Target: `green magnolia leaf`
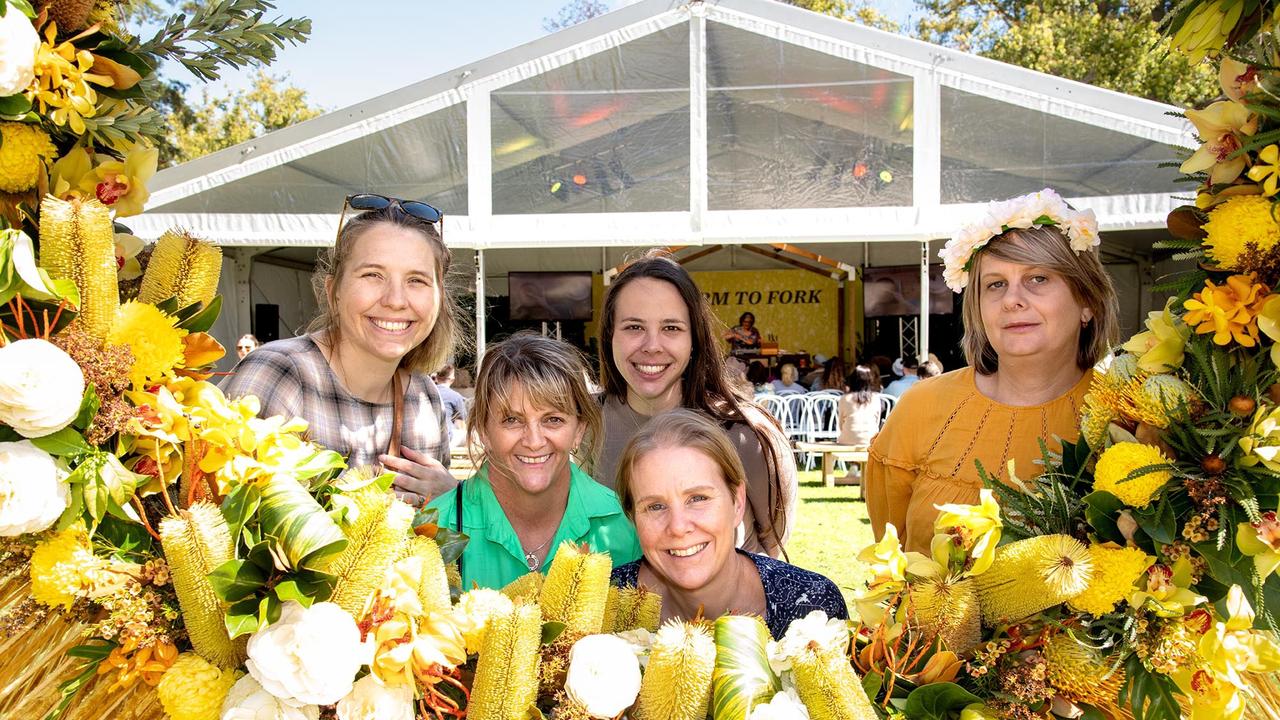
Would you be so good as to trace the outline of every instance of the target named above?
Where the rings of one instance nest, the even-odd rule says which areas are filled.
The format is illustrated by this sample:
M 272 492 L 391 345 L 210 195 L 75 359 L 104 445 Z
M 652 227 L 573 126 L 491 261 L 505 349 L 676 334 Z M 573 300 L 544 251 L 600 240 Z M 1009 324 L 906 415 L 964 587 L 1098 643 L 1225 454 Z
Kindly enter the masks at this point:
M 259 505 L 261 493 L 259 487 L 254 484 L 242 484 L 233 488 L 224 499 L 220 509 L 227 523 L 233 538 L 238 538 L 242 529 L 254 515 Z
M 197 304 L 198 311 L 185 318 L 178 326 L 187 330 L 191 333 L 206 332 L 212 327 L 219 315 L 222 304 L 222 295 L 217 295 L 201 309 Z
M 230 606 L 224 620 L 224 624 L 231 638 L 256 632 L 260 627 L 258 611 L 259 600 L 255 597 L 251 597 Z
M 345 461 L 339 453 L 329 450 L 321 450 L 294 468 L 292 473 L 300 480 L 306 480 L 336 469 L 340 470 L 346 467 Z
M 100 402 L 95 386 L 91 384 L 87 384 L 79 412 L 75 420 L 73 421 L 72 426 L 81 430 L 86 430 L 96 414 L 100 406 Z
M 869 673 L 863 676 L 862 681 L 863 688 L 868 698 L 874 702 L 880 691 L 883 686 L 884 680 L 882 675 L 873 673 Z
M 331 596 L 338 578 L 332 574 L 309 570 L 303 570 L 295 573 L 292 580 L 296 585 L 300 592 L 313 599 L 317 602 L 327 601 Z
M 1084 713 L 1079 716 L 1078 720 L 1107 720 L 1109 716 L 1105 714 L 1100 710 L 1094 706 L 1083 703 L 1077 703 L 1077 705 Z
M 1134 516 L 1142 530 L 1155 541 L 1164 544 L 1172 544 L 1177 537 L 1177 524 L 1172 505 L 1166 497 L 1162 497 L 1155 505 L 1134 511 Z
M 150 552 L 153 546 L 153 540 L 141 524 L 131 519 L 120 518 L 115 513 L 111 513 L 100 523 L 94 538 L 95 544 L 110 551 L 112 555 L 124 560 L 131 560 L 143 558 Z
M 268 593 L 259 600 L 258 607 L 258 615 L 259 627 L 266 627 L 279 620 L 284 605 L 274 593 Z
M 86 509 L 84 501 L 83 485 L 70 485 L 69 490 L 71 502 L 59 518 L 54 529 L 60 532 L 80 521 Z
M 436 532 L 435 540 L 440 550 L 442 559 L 445 564 L 453 563 L 460 558 L 470 538 L 466 534 L 443 527 L 439 527 Z
M 30 111 L 32 107 L 31 102 L 23 93 L 0 98 L 0 115 L 9 116 L 15 116 L 22 115 Z
M 37 447 L 52 455 L 59 457 L 77 457 L 93 451 L 93 449 L 78 431 L 71 427 L 67 427 L 52 434 L 37 438 L 31 438 L 31 442 Z
M 16 442 L 24 440 L 25 438 L 12 428 L 8 426 L 0 425 L 0 442 Z
M 275 540 L 278 559 L 289 569 L 322 568 L 325 560 L 343 550 L 349 541 L 306 488 L 291 476 L 275 475 L 262 490 L 259 513 L 260 525 L 264 536 Z
M 303 590 L 295 580 L 287 580 L 278 584 L 273 588 L 273 592 L 281 603 L 286 602 L 291 600 L 299 602 L 303 607 L 309 608 L 313 603 L 315 599 Z
M 1118 528 L 1116 518 L 1125 505 L 1121 500 L 1111 493 L 1104 491 L 1095 491 L 1082 498 L 1085 505 L 1085 516 L 1088 523 L 1102 539 L 1111 541 L 1124 546 L 1127 542 Z
M 541 644 L 547 645 L 555 641 L 562 633 L 566 627 L 566 623 L 550 621 L 543 623 L 542 628 Z
M 981 698 L 953 683 L 933 683 L 916 688 L 908 695 L 905 710 L 907 716 L 914 719 L 927 720 L 946 720 L 951 717 L 951 713 L 959 711 L 969 704 L 981 702 Z
M 247 560 L 263 570 L 264 572 L 269 573 L 274 570 L 274 559 L 270 547 L 270 541 L 261 541 L 252 545 L 247 555 Z
M 230 603 L 238 602 L 253 595 L 267 583 L 268 575 L 255 565 L 244 560 L 232 559 L 220 565 L 209 574 L 208 578 L 216 594 L 223 600 Z
M 1168 676 L 1148 671 L 1136 654 L 1132 654 L 1125 663 L 1126 673 L 1120 696 L 1123 706 L 1131 708 L 1134 716 L 1134 720 L 1161 720 L 1181 717 L 1181 709 L 1174 695 L 1180 694 L 1172 680 Z
M 181 308 L 171 314 L 178 319 L 177 327 L 183 327 L 182 323 L 188 320 L 199 313 L 204 304 L 198 301 Z

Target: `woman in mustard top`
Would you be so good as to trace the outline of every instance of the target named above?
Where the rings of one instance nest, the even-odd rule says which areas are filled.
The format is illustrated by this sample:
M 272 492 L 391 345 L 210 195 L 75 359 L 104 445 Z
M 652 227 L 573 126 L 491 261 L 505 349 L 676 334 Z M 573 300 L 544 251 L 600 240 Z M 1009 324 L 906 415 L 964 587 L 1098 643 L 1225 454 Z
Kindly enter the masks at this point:
M 964 230 L 942 250 L 948 284 L 963 295 L 964 349 L 970 366 L 917 383 L 899 402 L 870 448 L 865 490 L 875 538 L 882 537 L 886 524 L 894 524 L 907 551 L 929 552 L 938 505 L 948 503 L 977 504 L 982 484 L 975 465 L 979 460 L 989 474 L 1007 480 L 1007 463 L 1013 461 L 1019 477 L 1036 476 L 1040 438 L 1053 450 L 1058 438 L 1073 440 L 1078 436 L 1079 413 L 1092 376 L 1092 368 L 1116 341 L 1118 304 L 1114 287 L 1098 257 L 1096 226 L 1091 213 L 1074 212 L 1052 190 L 991 205 L 984 223 Z

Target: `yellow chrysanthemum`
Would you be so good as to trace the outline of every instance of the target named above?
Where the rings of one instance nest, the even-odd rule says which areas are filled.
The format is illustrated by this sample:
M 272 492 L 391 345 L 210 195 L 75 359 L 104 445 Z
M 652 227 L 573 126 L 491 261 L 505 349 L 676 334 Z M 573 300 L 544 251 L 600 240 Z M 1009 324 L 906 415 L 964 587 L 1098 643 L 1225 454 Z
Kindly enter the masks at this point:
M 14 122 L 0 123 L 0 190 L 12 193 L 20 193 L 34 188 L 44 167 L 44 161 L 53 159 L 57 152 L 47 133 L 37 125 Z
M 145 387 L 149 381 L 155 381 L 172 374 L 173 369 L 181 364 L 184 358 L 184 338 L 188 334 L 186 330 L 175 327 L 175 320 L 150 304 L 128 301 L 119 307 L 107 339 L 108 344 L 128 345 L 135 359 L 130 372 L 130 380 L 135 388 Z
M 1126 480 L 1134 471 L 1147 466 L 1158 465 L 1169 466 L 1169 461 L 1158 448 L 1135 442 L 1120 442 L 1106 450 L 1099 459 L 1095 471 L 1094 490 L 1109 492 L 1130 506 L 1142 508 L 1149 504 L 1158 490 L 1170 480 L 1171 472 L 1167 469 L 1155 469 L 1130 480 Z
M 1138 548 L 1124 548 L 1113 545 L 1091 545 L 1089 550 L 1093 563 L 1093 573 L 1087 589 L 1067 602 L 1072 609 L 1099 616 L 1112 612 L 1118 603 L 1133 594 L 1135 584 L 1155 559 Z
M 172 720 L 218 720 L 224 700 L 231 686 L 237 681 L 239 674 L 231 670 L 225 670 L 211 664 L 194 652 L 182 653 L 171 667 L 164 674 L 157 687 L 157 694 L 164 709 Z
M 1251 244 L 1259 251 L 1265 252 L 1280 242 L 1280 225 L 1272 213 L 1273 203 L 1271 199 L 1257 195 L 1234 196 L 1216 206 L 1209 214 L 1209 220 L 1202 226 L 1207 235 L 1204 241 L 1208 256 L 1218 266 L 1227 270 L 1235 270 L 1240 256 Z
M 75 525 L 55 534 L 35 547 L 30 560 L 31 596 L 47 606 L 69 608 L 78 597 L 85 596 L 100 583 L 104 565 L 102 560 L 93 555 L 84 525 Z

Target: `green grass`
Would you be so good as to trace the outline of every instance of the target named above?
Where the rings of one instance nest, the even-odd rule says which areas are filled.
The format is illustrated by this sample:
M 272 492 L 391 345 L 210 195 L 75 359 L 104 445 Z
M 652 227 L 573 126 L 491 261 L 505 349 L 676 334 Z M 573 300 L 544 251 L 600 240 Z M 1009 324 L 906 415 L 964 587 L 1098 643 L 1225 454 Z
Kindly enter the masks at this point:
M 861 500 L 861 489 L 854 486 L 823 487 L 820 471 L 800 471 L 800 501 L 795 522 L 787 547 L 791 563 L 827 576 L 840 587 L 848 602 L 854 591 L 861 588 L 867 577 L 866 570 L 856 557 L 860 550 L 874 541 L 865 502 Z

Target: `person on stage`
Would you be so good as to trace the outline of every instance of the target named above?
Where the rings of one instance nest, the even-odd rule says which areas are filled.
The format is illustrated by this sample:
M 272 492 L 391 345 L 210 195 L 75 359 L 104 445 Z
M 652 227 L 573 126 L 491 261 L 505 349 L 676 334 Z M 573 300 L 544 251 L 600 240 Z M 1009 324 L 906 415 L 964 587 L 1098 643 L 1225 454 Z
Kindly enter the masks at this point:
M 746 471 L 746 508 L 740 543 L 745 550 L 781 556 L 794 514 L 798 486 L 795 463 L 788 440 L 774 420 L 753 403 L 750 396 L 728 383 L 722 349 L 713 330 L 717 324 L 707 301 L 685 269 L 668 256 L 652 252 L 624 268 L 610 286 L 604 300 L 600 329 L 603 399 L 604 441 L 597 479 L 613 488 L 623 448 L 635 433 L 660 414 L 680 407 L 702 410 L 724 425 Z
M 1013 459 L 1019 477 L 1035 476 L 1042 438 L 1053 449 L 1058 437 L 1071 441 L 1078 437 L 1079 414 L 1095 365 L 1116 341 L 1118 304 L 1114 287 L 1099 258 L 1096 222 L 1091 211 L 1074 211 L 1051 189 L 989 206 L 987 217 L 980 224 L 963 229 L 941 252 L 948 286 L 963 294 L 964 350 L 970 366 L 916 383 L 900 400 L 870 448 L 865 484 L 869 515 L 877 540 L 892 523 L 908 551 L 929 552 L 937 506 L 948 503 L 977 504 L 982 484 L 975 464 L 979 460 L 987 472 L 1007 481 L 1007 462 Z
M 623 508 L 634 521 L 643 555 L 639 560 L 614 568 L 613 583 L 625 587 L 640 584 L 662 596 L 662 619 L 715 618 L 730 612 L 761 615 L 774 638 L 781 638 L 792 621 L 820 609 L 836 620 L 848 618 L 847 607 L 839 590 L 831 579 L 761 554 L 735 548 L 735 531 L 741 522 L 747 505 L 745 472 L 733 444 L 716 421 L 695 410 L 677 409 L 653 419 L 630 440 L 621 458 L 618 489 Z
M 601 438 L 601 407 L 585 386 L 586 366 L 577 350 L 564 342 L 532 334 L 518 334 L 487 349 L 477 376 L 474 406 L 468 420 L 468 437 L 483 450 L 476 474 L 428 505 L 439 512 L 438 525 L 465 533 L 470 538 L 459 561 L 463 589 L 473 585 L 499 589 L 528 572 L 546 572 L 560 543 L 568 541 L 610 554 L 615 566 L 632 561 L 640 555 L 635 533 L 614 492 L 589 476 Z
M 761 336 L 755 325 L 755 315 L 750 312 L 744 312 L 740 316 L 737 326 L 728 331 L 724 337 L 729 343 L 732 351 L 759 351 L 761 344 Z
M 437 228 L 443 215 L 431 205 L 370 194 L 348 196 L 342 208 L 363 211 L 341 225 L 333 248 L 321 254 L 312 282 L 321 312 L 304 336 L 270 342 L 245 356 L 221 386 L 228 397 L 256 395 L 261 402 L 261 416 L 299 417 L 307 421 L 310 439 L 345 456 L 348 466 L 378 466 L 398 474 L 393 486 L 400 498 L 416 506 L 457 485 L 445 467 L 449 459 L 448 422 L 430 372 L 444 364 L 452 351 L 457 330 L 455 303 L 444 286 L 451 258 Z

